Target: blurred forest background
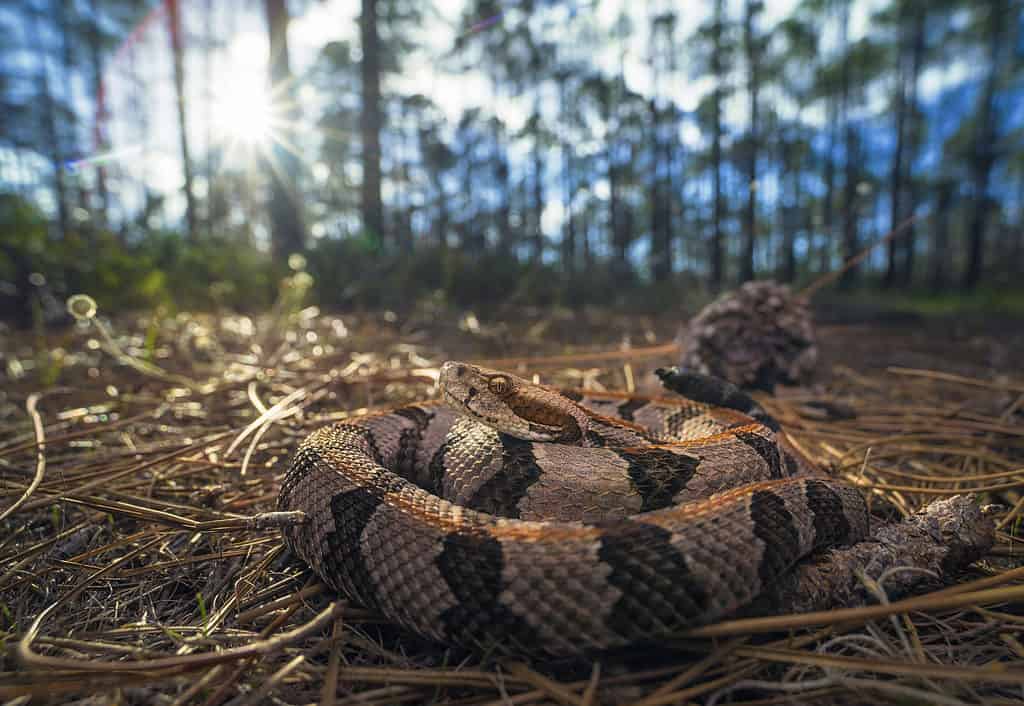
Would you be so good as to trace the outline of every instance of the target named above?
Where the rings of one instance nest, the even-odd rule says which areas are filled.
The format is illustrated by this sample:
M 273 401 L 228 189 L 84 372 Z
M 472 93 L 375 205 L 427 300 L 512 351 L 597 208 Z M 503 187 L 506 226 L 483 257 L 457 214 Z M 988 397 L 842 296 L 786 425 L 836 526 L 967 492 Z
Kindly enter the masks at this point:
M 1024 5 L 1018 0 L 709 0 L 700 3 L 583 1 L 232 0 L 10 0 L 0 9 L 0 316 L 28 324 L 62 310 L 66 295 L 85 291 L 106 307 L 266 308 L 281 294 L 281 282 L 329 308 L 405 307 L 428 298 L 452 305 L 600 304 L 662 309 L 758 278 L 809 283 L 915 215 L 912 226 L 842 277 L 840 288 L 897 297 L 974 297 L 995 306 L 1024 298 Z

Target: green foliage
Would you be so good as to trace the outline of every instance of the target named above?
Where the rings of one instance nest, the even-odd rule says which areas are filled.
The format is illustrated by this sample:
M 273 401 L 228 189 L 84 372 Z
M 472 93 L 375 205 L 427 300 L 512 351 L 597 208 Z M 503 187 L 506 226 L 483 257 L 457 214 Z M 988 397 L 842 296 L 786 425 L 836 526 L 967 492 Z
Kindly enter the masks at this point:
M 315 297 L 326 308 L 406 308 L 425 296 L 441 290 L 449 303 L 461 306 L 486 306 L 506 302 L 520 290 L 526 289 L 532 302 L 553 298 L 558 290 L 557 279 L 548 267 L 536 272 L 528 265 L 492 252 L 484 252 L 472 255 L 458 250 L 443 250 L 436 247 L 419 249 L 414 257 L 381 252 L 368 240 L 357 238 L 345 240 L 323 240 L 310 253 L 309 273 L 313 276 Z
M 1024 317 L 1024 291 L 1019 288 L 1010 289 L 998 288 L 982 288 L 970 293 L 952 290 L 936 293 L 923 291 L 889 292 L 864 288 L 841 297 L 834 294 L 822 294 L 815 303 L 822 311 L 836 310 L 860 313 L 873 312 L 877 315 L 894 314 L 911 314 L 928 318 L 940 318 L 1002 316 L 1018 319 Z
M 9 193 L 0 196 L 0 279 L 9 284 L 4 291 L 12 301 L 6 302 L 1 313 L 14 314 L 19 307 L 30 311 L 42 297 L 41 282 L 58 301 L 75 292 L 89 293 L 104 310 L 147 309 L 159 306 L 199 309 L 222 307 L 240 310 L 258 310 L 270 306 L 281 272 L 266 253 L 243 241 L 216 237 L 192 245 L 176 233 L 154 232 L 134 244 L 109 231 L 73 229 L 58 241 L 49 236 L 45 216 L 27 201 Z
M 166 290 L 172 304 L 190 308 L 205 308 L 212 305 L 241 310 L 260 310 L 269 306 L 274 297 L 278 280 L 283 270 L 272 263 L 268 254 L 247 243 L 217 237 L 194 244 L 184 244 L 174 236 L 166 237 L 166 256 L 155 261 L 159 270 L 167 274 Z
M 265 311 L 272 307 L 285 315 L 313 302 L 327 309 L 406 309 L 430 298 L 452 306 L 485 309 L 527 305 L 578 305 L 599 300 L 605 304 L 643 308 L 655 301 L 670 307 L 683 297 L 677 288 L 622 288 L 609 263 L 597 263 L 584 274 L 570 275 L 554 264 L 531 262 L 498 252 L 445 248 L 418 243 L 414 256 L 388 249 L 376 238 L 362 236 L 319 240 L 307 254 L 306 270 L 287 276 L 288 269 L 251 244 L 235 239 L 216 237 L 193 244 L 173 232 L 152 232 L 139 242 L 125 242 L 114 233 L 74 231 L 58 242 L 50 237 L 42 214 L 18 197 L 0 196 L 0 279 L 17 285 L 19 296 L 5 303 L 8 316 L 19 307 L 39 311 L 44 289 L 28 283 L 31 273 L 42 273 L 51 296 L 61 303 L 71 293 L 88 293 L 105 313 L 152 308 L 202 310 L 222 308 L 244 311 Z M 147 334 L 146 350 L 152 347 L 151 334 Z

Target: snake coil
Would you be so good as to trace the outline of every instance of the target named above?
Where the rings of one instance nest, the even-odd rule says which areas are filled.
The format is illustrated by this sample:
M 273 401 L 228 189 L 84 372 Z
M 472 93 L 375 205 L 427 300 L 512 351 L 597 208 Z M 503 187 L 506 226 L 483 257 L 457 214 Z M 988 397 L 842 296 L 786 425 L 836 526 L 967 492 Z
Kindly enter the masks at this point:
M 501 643 L 514 650 L 568 654 L 656 641 L 728 616 L 771 589 L 773 582 L 803 557 L 821 548 L 858 541 L 868 534 L 868 512 L 859 491 L 827 477 L 782 440 L 773 421 L 745 395 L 713 378 L 658 371 L 666 384 L 701 398 L 655 398 L 546 388 L 510 374 L 451 361 L 442 367 L 439 382 L 443 401 L 426 401 L 348 420 L 311 433 L 295 453 L 279 494 L 279 510 L 304 510 L 309 520 L 284 531 L 285 541 L 327 584 L 427 638 L 470 647 Z

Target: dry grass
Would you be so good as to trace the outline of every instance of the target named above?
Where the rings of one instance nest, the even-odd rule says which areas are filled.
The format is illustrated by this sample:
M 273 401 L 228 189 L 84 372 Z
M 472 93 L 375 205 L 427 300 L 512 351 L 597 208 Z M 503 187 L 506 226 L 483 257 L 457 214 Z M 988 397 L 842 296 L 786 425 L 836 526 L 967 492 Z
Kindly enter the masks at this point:
M 517 315 L 515 325 L 483 325 L 470 315 L 450 321 L 433 311 L 402 319 L 389 315 L 335 318 L 306 311 L 279 311 L 257 322 L 238 316 L 145 318 L 100 330 L 94 321 L 47 340 L 8 335 L 2 346 L 6 375 L 0 408 L 0 567 L 0 699 L 169 704 L 390 704 L 436 702 L 456 704 L 749 704 L 802 703 L 997 704 L 1024 701 L 1024 583 L 1020 523 L 1024 508 L 1024 379 L 995 375 L 831 365 L 828 384 L 815 390 L 790 390 L 767 402 L 801 447 L 865 489 L 879 518 L 904 516 L 936 497 L 973 491 L 1002 506 L 996 547 L 952 587 L 836 614 L 731 621 L 708 627 L 660 649 L 601 656 L 600 660 L 528 663 L 509 657 L 444 650 L 395 629 L 367 610 L 330 594 L 282 548 L 271 512 L 290 451 L 303 436 L 320 425 L 371 409 L 431 395 L 435 369 L 445 358 L 490 359 L 503 367 L 539 373 L 548 381 L 613 389 L 652 389 L 652 368 L 674 360 L 670 340 L 676 322 L 605 316 Z M 822 413 L 822 401 L 857 414 L 837 421 Z

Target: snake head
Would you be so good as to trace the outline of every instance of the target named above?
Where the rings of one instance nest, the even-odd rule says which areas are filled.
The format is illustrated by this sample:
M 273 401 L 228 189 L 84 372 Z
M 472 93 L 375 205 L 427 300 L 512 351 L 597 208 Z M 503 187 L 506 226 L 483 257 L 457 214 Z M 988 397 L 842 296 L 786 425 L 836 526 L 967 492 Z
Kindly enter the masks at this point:
M 448 361 L 441 366 L 438 383 L 442 398 L 456 411 L 499 431 L 524 440 L 555 442 L 576 445 L 583 443 L 588 417 L 587 412 L 570 400 L 555 391 L 511 374 L 457 361 Z

